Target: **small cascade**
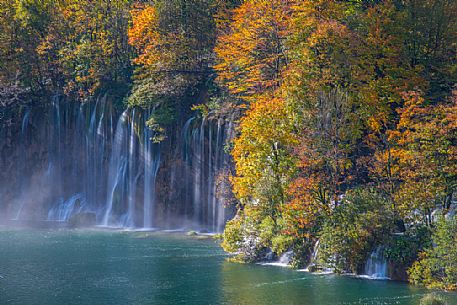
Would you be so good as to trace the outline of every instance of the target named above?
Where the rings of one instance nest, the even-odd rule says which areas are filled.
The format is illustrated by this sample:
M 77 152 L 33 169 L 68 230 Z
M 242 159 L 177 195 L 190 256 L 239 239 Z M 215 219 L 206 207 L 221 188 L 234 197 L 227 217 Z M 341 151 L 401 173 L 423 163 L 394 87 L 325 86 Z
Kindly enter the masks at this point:
M 279 259 L 278 263 L 282 265 L 290 265 L 290 264 L 292 261 L 293 255 L 293 251 L 290 250 L 282 254 Z
M 262 263 L 262 265 L 278 266 L 283 267 L 290 267 L 294 254 L 292 250 L 289 250 L 281 255 L 277 261 L 272 262 Z
M 27 144 L 27 132 L 28 128 L 31 109 L 27 109 L 25 113 L 21 124 L 20 143 L 20 150 L 19 165 L 17 168 L 19 172 L 17 174 L 18 177 L 21 177 L 20 183 L 20 187 L 19 191 L 21 194 L 25 191 L 28 186 L 29 180 L 29 175 L 25 174 L 27 170 L 27 148 L 26 150 Z M 25 200 L 21 200 L 19 207 L 13 220 L 20 220 L 21 213 L 25 203 Z
M 59 202 L 54 207 L 49 210 L 47 220 L 52 221 L 68 221 L 72 215 L 80 213 L 84 211 L 86 207 L 86 203 L 83 196 L 80 194 L 76 194 L 67 200 Z
M 319 239 L 318 239 L 315 244 L 313 248 L 313 251 L 311 257 L 310 262 L 315 264 L 317 262 L 319 253 L 320 241 Z
M 370 255 L 366 262 L 364 272 L 364 276 L 374 279 L 388 279 L 388 268 L 387 261 L 384 255 L 384 249 L 379 245 Z
M 322 274 L 332 274 L 334 271 L 334 269 L 322 265 L 319 261 L 320 242 L 319 238 L 314 245 L 313 250 L 309 258 L 309 262 L 308 266 L 304 269 L 302 269 L 299 271 L 312 272 Z
M 318 260 L 320 244 L 320 240 L 318 239 L 314 245 L 313 250 L 311 254 L 308 266 L 303 270 L 305 271 L 313 272 L 316 271 L 318 268 Z

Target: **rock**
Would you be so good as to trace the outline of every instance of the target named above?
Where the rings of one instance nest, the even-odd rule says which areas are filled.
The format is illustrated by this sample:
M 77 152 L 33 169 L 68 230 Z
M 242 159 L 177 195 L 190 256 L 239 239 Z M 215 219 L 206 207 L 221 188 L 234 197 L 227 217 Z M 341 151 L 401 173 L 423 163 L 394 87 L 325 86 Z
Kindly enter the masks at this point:
M 406 267 L 402 265 L 391 262 L 389 262 L 388 269 L 388 276 L 391 280 L 400 281 L 408 281 L 408 277 Z
M 189 231 L 189 233 L 188 231 L 186 235 L 189 236 L 196 236 L 199 234 L 195 231 Z
M 265 261 L 270 262 L 275 260 L 276 258 L 276 257 L 275 253 L 270 250 L 271 251 L 268 251 L 265 255 Z
M 308 271 L 313 273 L 316 272 L 320 271 L 321 267 L 320 269 L 319 266 L 315 264 L 312 264 L 308 266 Z
M 70 216 L 69 223 L 70 227 L 77 228 L 88 227 L 95 226 L 96 224 L 96 214 L 91 212 L 83 212 L 72 215 L 71 218 Z
M 450 206 L 450 207 L 446 215 L 445 214 L 446 219 L 451 219 L 456 216 L 457 212 L 457 203 L 452 203 Z

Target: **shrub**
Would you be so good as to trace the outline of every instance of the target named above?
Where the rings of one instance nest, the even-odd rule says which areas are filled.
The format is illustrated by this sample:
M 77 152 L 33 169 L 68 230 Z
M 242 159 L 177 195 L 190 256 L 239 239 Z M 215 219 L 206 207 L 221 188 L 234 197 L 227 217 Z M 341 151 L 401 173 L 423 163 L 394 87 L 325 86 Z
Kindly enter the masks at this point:
M 271 242 L 272 244 L 272 248 L 271 246 L 272 251 L 276 253 L 277 255 L 281 255 L 290 249 L 291 246 L 293 242 L 293 237 L 285 235 L 280 234 L 273 237 Z
M 223 233 L 223 240 L 221 244 L 224 250 L 230 253 L 235 253 L 239 251 L 243 242 L 242 229 L 241 227 L 242 223 L 242 217 L 235 217 L 235 218 L 227 222 L 225 229 Z
M 375 242 L 380 243 L 387 239 L 393 227 L 393 214 L 390 210 L 390 203 L 375 191 L 370 189 L 357 189 L 348 192 L 346 196 L 343 200 L 334 210 L 325 223 L 320 235 L 320 259 L 326 267 L 335 268 L 335 272 L 341 272 L 348 271 L 357 272 L 359 268 L 365 260 L 369 252 L 373 247 Z
M 429 227 L 425 226 L 417 226 L 410 229 L 403 235 L 396 235 L 392 236 L 387 244 L 385 251 L 385 255 L 390 261 L 405 267 L 408 268 L 412 265 L 417 258 L 420 251 L 427 247 L 431 245 L 431 233 Z
M 433 294 L 428 294 L 423 297 L 420 302 L 420 305 L 447 305 L 447 302 L 441 296 L 431 293 Z
M 443 216 L 437 222 L 432 237 L 433 246 L 420 253 L 419 258 L 408 271 L 410 281 L 415 284 L 420 284 L 430 288 L 438 288 L 452 290 L 457 290 L 457 217 L 446 220 Z
M 225 251 L 238 254 L 234 260 L 245 262 L 254 262 L 263 259 L 265 254 L 271 246 L 271 240 L 276 233 L 275 224 L 271 217 L 267 216 L 262 218 L 263 214 L 253 209 L 247 209 L 244 211 L 240 211 L 236 217 L 227 223 L 226 227 L 223 234 L 223 241 L 221 245 Z

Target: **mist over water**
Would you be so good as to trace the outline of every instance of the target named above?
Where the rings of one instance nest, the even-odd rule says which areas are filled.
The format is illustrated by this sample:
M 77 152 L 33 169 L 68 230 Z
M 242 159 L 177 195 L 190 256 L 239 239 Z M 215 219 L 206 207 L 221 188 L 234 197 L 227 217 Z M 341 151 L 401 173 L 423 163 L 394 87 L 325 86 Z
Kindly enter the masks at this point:
M 229 216 L 222 200 L 216 196 L 216 178 L 220 170 L 228 166 L 229 158 L 223 149 L 232 132 L 232 123 L 222 118 L 203 118 L 194 117 L 183 121 L 182 126 L 175 128 L 163 143 L 154 143 L 155 133 L 146 125 L 152 110 L 128 109 L 120 112 L 104 97 L 83 104 L 67 101 L 56 95 L 48 105 L 39 109 L 28 108 L 22 114 L 19 139 L 16 146 L 17 158 L 11 160 L 16 170 L 10 186 L 7 182 L 2 183 L 8 194 L 0 203 L 6 211 L 6 220 L 19 222 L 42 221 L 68 221 L 75 215 L 81 213 L 95 214 L 97 225 L 110 227 L 135 228 L 190 229 L 220 232 Z

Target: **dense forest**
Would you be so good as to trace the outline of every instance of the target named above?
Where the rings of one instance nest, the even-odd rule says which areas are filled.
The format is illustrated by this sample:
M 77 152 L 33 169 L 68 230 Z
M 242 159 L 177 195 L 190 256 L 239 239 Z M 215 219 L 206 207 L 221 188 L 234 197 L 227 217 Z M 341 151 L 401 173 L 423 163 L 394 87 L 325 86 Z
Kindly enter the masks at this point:
M 359 273 L 373 249 L 381 248 L 397 278 L 434 288 L 457 289 L 457 207 L 457 2 L 453 0 L 168 0 L 142 1 L 122 0 L 102 1 L 80 0 L 0 0 L 0 125 L 2 129 L 19 124 L 19 115 L 26 106 L 44 102 L 43 97 L 59 94 L 82 104 L 105 93 L 116 107 L 151 109 L 148 125 L 153 134 L 150 141 L 163 142 L 181 112 L 196 111 L 201 117 L 222 115 L 236 122 L 236 136 L 225 144 L 234 166 L 218 175 L 231 189 L 221 188 L 218 193 L 226 204 L 236 207 L 236 215 L 227 225 L 221 237 L 224 250 L 235 253 L 238 261 L 257 262 L 292 250 L 294 267 L 310 266 L 314 271 L 331 269 L 338 273 Z M 311 257 L 317 243 L 319 248 L 318 259 Z

